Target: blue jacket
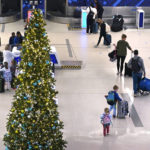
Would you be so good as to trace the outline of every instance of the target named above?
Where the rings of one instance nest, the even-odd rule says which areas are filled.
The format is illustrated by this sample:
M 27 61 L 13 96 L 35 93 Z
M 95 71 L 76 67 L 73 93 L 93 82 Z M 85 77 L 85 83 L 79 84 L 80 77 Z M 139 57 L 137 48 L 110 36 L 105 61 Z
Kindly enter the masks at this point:
M 18 37 L 16 36 L 15 40 L 15 44 L 22 44 L 23 38 L 22 36 Z
M 115 90 L 114 92 L 114 96 L 116 101 L 122 101 L 122 100 L 119 96 L 119 95 Z
M 17 44 L 15 42 L 16 36 L 14 37 L 11 36 L 9 40 L 9 44 L 12 45 Z

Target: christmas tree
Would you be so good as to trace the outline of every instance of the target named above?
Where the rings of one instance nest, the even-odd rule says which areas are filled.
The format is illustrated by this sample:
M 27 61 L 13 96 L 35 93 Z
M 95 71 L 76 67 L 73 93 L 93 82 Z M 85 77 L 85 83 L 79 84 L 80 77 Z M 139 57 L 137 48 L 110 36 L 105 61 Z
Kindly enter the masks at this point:
M 21 61 L 19 65 L 20 74 L 18 76 L 16 80 L 16 84 L 17 88 L 14 96 L 14 100 L 9 114 L 7 125 L 7 133 L 4 137 L 4 142 L 6 149 L 11 150 L 64 150 L 66 146 L 66 142 L 63 138 L 63 131 L 62 133 L 63 126 L 63 122 L 59 118 L 59 114 L 57 110 L 56 98 L 57 92 L 55 89 L 55 81 L 54 76 L 52 72 L 52 67 L 49 55 L 50 51 L 50 47 L 48 37 L 45 28 L 44 28 L 46 24 L 43 18 L 42 10 L 37 10 L 35 9 L 30 20 L 29 26 L 25 34 L 26 35 L 22 45 L 21 56 Z

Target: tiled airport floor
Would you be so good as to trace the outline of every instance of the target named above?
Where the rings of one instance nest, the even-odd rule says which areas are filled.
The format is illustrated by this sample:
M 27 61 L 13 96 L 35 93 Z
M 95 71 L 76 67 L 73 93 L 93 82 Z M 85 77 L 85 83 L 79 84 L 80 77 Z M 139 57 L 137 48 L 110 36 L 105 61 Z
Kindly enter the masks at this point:
M 81 70 L 56 70 L 56 85 L 59 92 L 58 96 L 59 100 L 59 109 L 61 120 L 64 120 L 64 137 L 68 142 L 67 150 L 149 150 L 150 148 L 150 101 L 150 96 L 139 97 L 134 99 L 132 92 L 132 79 L 116 76 L 116 62 L 113 63 L 108 60 L 108 52 L 113 51 L 113 45 L 110 49 L 102 45 L 102 41 L 98 48 L 94 48 L 99 36 L 98 34 L 94 35 L 86 35 L 85 30 L 69 31 L 67 29 L 67 25 L 63 25 L 51 22 L 47 22 L 47 30 L 51 42 L 58 50 L 58 54 L 61 60 L 68 60 L 75 59 L 83 61 L 83 65 Z M 103 113 L 103 109 L 108 106 L 104 97 L 114 84 L 118 84 L 120 88 L 119 93 L 121 93 L 128 96 L 131 112 L 134 110 L 133 116 L 125 119 L 114 119 L 112 128 L 109 136 L 103 138 L 102 131 L 102 126 L 100 123 L 99 116 Z M 116 43 L 120 38 L 122 33 L 126 33 L 128 37 L 127 39 L 133 49 L 139 49 L 140 56 L 144 59 L 146 69 L 147 77 L 150 78 L 150 44 L 149 40 L 150 34 L 150 30 L 141 30 L 131 29 L 117 33 L 111 33 L 113 42 Z M 6 119 L 12 100 L 14 91 L 13 91 L 0 94 L 0 150 L 4 150 L 2 139 L 5 132 Z M 0 34 L 2 40 L 2 44 L 6 44 L 9 36 L 11 32 L 20 30 L 23 34 L 23 29 L 24 23 L 20 21 L 10 24 L 6 24 L 4 33 Z M 66 43 L 66 39 L 68 39 L 72 47 L 73 57 L 70 59 Z M 129 50 L 126 62 L 130 59 L 131 55 Z M 141 128 L 136 126 L 140 120 L 142 124 Z M 139 117 L 139 120 L 133 120 L 138 117 Z

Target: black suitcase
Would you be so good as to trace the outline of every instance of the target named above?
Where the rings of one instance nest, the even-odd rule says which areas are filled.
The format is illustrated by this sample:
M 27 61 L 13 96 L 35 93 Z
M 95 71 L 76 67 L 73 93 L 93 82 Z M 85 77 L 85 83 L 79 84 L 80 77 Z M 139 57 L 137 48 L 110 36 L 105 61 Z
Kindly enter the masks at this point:
M 129 67 L 128 69 L 127 63 L 125 63 L 125 72 L 124 76 L 127 76 L 132 77 L 132 71 Z
M 74 17 L 77 18 L 81 18 L 81 9 L 80 8 L 76 8 L 74 11 Z
M 4 79 L 1 77 L 0 78 L 0 93 L 3 93 L 5 91 L 4 87 L 5 83 Z
M 3 52 L 0 51 L 0 63 L 3 63 Z
M 113 19 L 113 22 L 111 26 L 111 31 L 116 32 L 121 31 L 123 28 L 124 20 L 122 15 L 115 15 Z
M 111 62 L 112 60 L 112 62 L 116 60 L 117 58 L 117 52 L 118 51 L 114 50 L 113 51 L 108 54 L 108 55 L 110 59 Z

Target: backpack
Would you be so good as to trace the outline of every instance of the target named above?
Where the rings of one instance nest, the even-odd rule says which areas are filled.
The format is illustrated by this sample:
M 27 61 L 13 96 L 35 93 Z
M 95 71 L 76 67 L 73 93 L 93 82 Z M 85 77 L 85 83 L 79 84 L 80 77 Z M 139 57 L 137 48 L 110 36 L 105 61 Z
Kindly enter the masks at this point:
M 104 114 L 104 116 L 103 121 L 102 119 L 104 126 L 106 124 L 110 124 L 111 122 L 110 118 L 108 114 Z
M 115 103 L 115 99 L 114 92 L 113 91 L 109 91 L 108 94 L 108 96 L 106 96 L 107 103 L 110 105 L 114 105 Z
M 139 72 L 141 68 L 139 64 L 139 56 L 137 59 L 133 59 L 132 57 L 131 64 L 131 68 L 134 73 L 138 73 Z
M 88 21 L 89 20 L 92 20 L 94 15 L 94 12 L 92 12 L 91 7 L 89 7 L 90 11 L 87 16 Z
M 106 31 L 107 33 L 111 31 L 110 26 L 106 23 L 105 22 L 106 27 Z

